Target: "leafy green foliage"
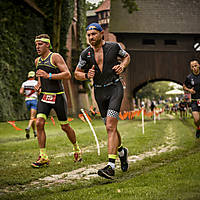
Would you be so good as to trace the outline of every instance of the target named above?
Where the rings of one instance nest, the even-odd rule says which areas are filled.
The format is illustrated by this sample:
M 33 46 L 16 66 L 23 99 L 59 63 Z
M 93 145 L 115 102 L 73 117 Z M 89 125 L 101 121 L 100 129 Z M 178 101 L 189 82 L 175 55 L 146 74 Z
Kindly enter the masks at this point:
M 156 82 L 153 82 L 149 83 L 138 91 L 136 95 L 138 99 L 139 98 L 142 99 L 146 98 L 151 99 L 158 99 L 156 100 L 160 99 L 160 96 L 162 99 L 166 99 L 168 96 L 164 93 L 167 92 L 169 90 L 174 89 L 168 84 L 171 82 L 165 81 L 160 81 Z
M 99 4 L 88 2 L 90 1 L 86 1 L 86 10 L 95 10 L 105 1 L 103 0 L 102 0 L 97 3 Z
M 67 38 L 66 35 L 69 29 L 69 27 L 71 24 L 73 16 L 74 6 L 74 0 L 64 0 L 62 4 L 62 14 L 61 21 L 62 19 L 61 28 L 61 34 L 60 49 L 60 53 L 66 60 L 66 51 L 67 53 L 66 42 Z
M 21 86 L 22 82 L 26 80 L 28 71 L 33 70 L 34 63 L 34 59 L 36 55 L 34 49 L 34 36 L 44 29 L 45 24 L 43 20 L 41 20 L 41 16 L 36 14 L 30 7 L 23 3 L 15 5 L 15 1 L 1 1 L 0 5 L 2 9 L 1 12 L 0 23 L 1 31 L 0 40 L 1 44 L 0 57 L 0 87 L 1 91 L 0 96 L 0 121 L 22 119 L 27 117 L 27 112 L 24 108 L 24 103 L 23 98 L 19 94 L 19 89 Z
M 0 31 L 1 29 L 0 40 L 1 44 L 0 51 L 0 91 L 1 89 L 0 98 L 0 121 L 26 119 L 29 117 L 26 109 L 25 108 L 23 96 L 20 96 L 19 92 L 22 82 L 26 80 L 28 71 L 35 69 L 34 62 L 37 55 L 35 51 L 34 42 L 35 35 L 46 33 L 52 37 L 53 33 L 53 17 L 54 1 L 38 0 L 34 0 L 34 2 L 39 9 L 46 15 L 44 16 L 24 1 L 9 0 L 11 1 L 0 1 L 1 10 L 0 15 Z M 65 59 L 67 50 L 65 45 L 66 43 L 66 36 L 73 17 L 74 5 L 74 0 L 63 0 L 62 5 L 62 19 L 61 30 L 60 53 Z M 75 59 L 77 59 L 79 54 L 86 46 L 85 32 L 86 20 L 85 12 L 87 8 L 86 8 L 84 0 L 78 0 L 78 20 L 77 24 L 78 30 L 78 42 L 77 47 L 79 48 L 75 54 Z M 134 7 L 134 2 L 126 0 L 127 1 L 123 1 L 125 7 L 129 7 L 131 11 Z M 100 1 L 97 7 L 103 2 L 104 1 Z
M 0 98 L 0 121 L 13 120 L 27 119 L 29 116 L 24 104 L 24 98 L 18 93 L 21 85 L 27 78 L 28 71 L 35 70 L 34 61 L 37 56 L 34 45 L 34 40 L 35 36 L 44 33 L 48 33 L 52 38 L 53 30 L 53 10 L 54 6 L 53 1 L 39 0 L 34 1 L 36 5 L 45 15 L 45 17 L 24 1 L 9 0 L 11 1 L 1 1 L 0 4 L 1 8 L 0 17 L 0 27 L 1 31 L 0 38 L 1 45 L 0 50 L 0 91 L 1 89 Z M 66 36 L 73 16 L 74 6 L 74 0 L 63 0 L 62 9 L 61 41 L 60 52 L 65 59 L 66 56 Z

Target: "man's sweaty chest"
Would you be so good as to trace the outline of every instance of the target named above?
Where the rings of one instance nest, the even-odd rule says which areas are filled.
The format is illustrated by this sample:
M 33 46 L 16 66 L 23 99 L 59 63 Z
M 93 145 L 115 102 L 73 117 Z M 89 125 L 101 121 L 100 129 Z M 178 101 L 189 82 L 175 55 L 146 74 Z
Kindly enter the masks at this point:
M 103 68 L 103 48 L 99 48 L 101 49 L 95 50 L 95 59 L 98 66 L 101 72 L 102 72 Z

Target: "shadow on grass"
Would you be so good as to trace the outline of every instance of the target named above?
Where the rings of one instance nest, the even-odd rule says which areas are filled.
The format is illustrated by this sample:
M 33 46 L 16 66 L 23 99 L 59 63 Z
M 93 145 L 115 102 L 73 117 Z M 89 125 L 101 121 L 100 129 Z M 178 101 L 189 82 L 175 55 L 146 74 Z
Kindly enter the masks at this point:
M 13 142 L 17 142 L 21 141 L 28 140 L 28 139 L 25 138 L 25 136 L 23 137 L 17 137 L 9 138 L 1 139 L 0 142 L 1 143 Z M 33 139 L 35 138 L 31 138 Z M 30 138 L 29 141 L 30 140 L 31 140 Z
M 194 129 L 195 127 L 194 123 L 193 122 L 193 118 L 192 120 L 186 119 L 184 120 L 180 120 L 184 125 L 190 127 Z
M 48 191 L 52 195 L 60 193 L 65 193 L 72 192 L 84 189 L 90 189 L 94 187 L 99 187 L 117 183 L 121 183 L 137 177 L 151 172 L 155 170 L 173 163 L 178 161 L 184 158 L 200 151 L 200 140 L 198 140 L 193 148 L 188 150 L 180 150 L 175 153 L 172 154 L 170 153 L 165 156 L 161 158 L 162 157 L 156 158 L 158 157 L 152 158 L 150 161 L 149 159 L 141 161 L 140 165 L 131 165 L 130 169 L 126 172 L 117 171 L 117 175 L 115 176 L 114 180 L 110 180 L 99 177 L 94 179 L 77 181 L 76 183 L 71 184 L 67 183 L 59 185 L 55 185 L 54 189 L 50 188 L 45 188 L 41 187 L 41 190 L 30 188 L 24 188 L 26 192 L 24 193 L 18 194 L 12 198 L 9 197 L 9 200 L 12 199 L 24 199 L 28 199 L 28 198 L 33 192 L 35 196 L 35 199 L 45 197 Z

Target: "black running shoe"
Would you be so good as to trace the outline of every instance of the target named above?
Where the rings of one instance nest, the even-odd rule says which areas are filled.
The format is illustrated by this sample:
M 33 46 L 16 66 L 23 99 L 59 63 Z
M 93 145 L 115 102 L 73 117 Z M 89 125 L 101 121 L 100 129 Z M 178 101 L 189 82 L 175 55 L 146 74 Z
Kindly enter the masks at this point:
M 35 131 L 33 131 L 34 135 L 34 137 L 37 137 L 37 132 Z
M 123 148 L 124 152 L 124 156 L 120 157 L 119 156 L 120 159 L 121 165 L 121 169 L 124 173 L 125 172 L 128 170 L 128 149 L 127 148 Z
M 115 174 L 115 172 L 110 165 L 107 165 L 105 168 L 98 170 L 98 175 L 107 179 L 113 179 L 113 177 Z
M 196 130 L 196 138 L 200 138 L 200 130 L 198 130 L 200 129 Z
M 30 137 L 30 129 L 26 128 L 25 130 L 26 134 L 26 138 L 29 139 Z

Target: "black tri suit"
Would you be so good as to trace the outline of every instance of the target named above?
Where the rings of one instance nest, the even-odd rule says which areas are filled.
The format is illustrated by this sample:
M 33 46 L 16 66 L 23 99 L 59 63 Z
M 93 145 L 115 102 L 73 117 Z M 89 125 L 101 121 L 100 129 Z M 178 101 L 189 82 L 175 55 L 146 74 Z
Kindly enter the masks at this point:
M 125 50 L 123 50 L 119 44 L 114 42 L 104 42 L 106 43 L 102 46 L 103 50 L 103 68 L 101 72 L 96 62 L 93 48 L 89 46 L 89 47 L 82 51 L 79 59 L 78 68 L 83 70 L 86 74 L 90 68 L 95 64 L 95 75 L 93 79 L 94 83 L 94 92 L 96 101 L 98 105 L 101 116 L 105 122 L 107 116 L 118 118 L 122 100 L 123 98 L 123 87 L 119 77 L 112 68 L 114 66 L 119 64 L 119 57 L 126 57 L 127 53 Z
M 67 103 L 66 98 L 61 80 L 54 80 L 46 79 L 42 77 L 40 77 L 41 81 L 41 92 L 39 96 L 38 106 L 37 113 L 37 117 L 43 117 L 44 119 L 48 118 L 48 116 L 52 108 L 54 109 L 57 115 L 59 121 L 64 124 L 67 120 Z M 49 74 L 50 73 L 55 74 L 60 73 L 60 71 L 58 67 L 54 65 L 52 61 L 52 57 L 53 53 L 51 51 L 48 56 L 44 59 L 43 60 L 40 56 L 36 67 L 37 71 L 39 69 L 43 70 Z
M 190 74 L 186 77 L 186 79 L 184 83 L 185 84 L 187 88 L 192 89 L 190 88 L 194 88 L 195 92 L 196 92 L 195 94 L 191 94 L 191 105 L 192 111 L 195 111 L 200 112 L 200 74 L 196 75 L 192 73 Z

